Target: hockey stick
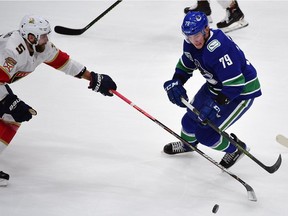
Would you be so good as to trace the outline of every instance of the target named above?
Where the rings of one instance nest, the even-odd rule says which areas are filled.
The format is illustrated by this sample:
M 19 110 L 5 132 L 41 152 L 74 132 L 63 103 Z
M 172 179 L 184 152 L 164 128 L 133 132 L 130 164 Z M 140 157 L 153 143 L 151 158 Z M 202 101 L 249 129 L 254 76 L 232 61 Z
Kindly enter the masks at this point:
M 211 128 L 224 137 L 228 140 L 235 146 L 239 149 L 246 155 L 250 158 L 269 173 L 273 173 L 278 170 L 282 162 L 281 154 L 279 154 L 279 156 L 275 164 L 271 166 L 266 166 L 240 145 L 233 139 L 231 138 L 229 134 L 224 131 L 223 131 L 216 126 L 211 122 L 211 121 L 207 120 L 204 122 L 207 123 Z M 181 98 L 182 103 L 186 105 L 186 107 L 196 114 L 197 115 L 199 115 L 199 111 L 195 108 L 187 101 L 183 98 Z
M 197 148 L 191 145 L 185 140 L 180 136 L 169 128 L 163 124 L 155 118 L 133 103 L 131 101 L 115 90 L 110 90 L 112 93 L 116 95 L 121 99 L 140 112 L 154 122 L 178 139 L 186 145 L 190 147 L 190 148 L 198 153 L 212 163 L 226 173 L 235 179 L 239 182 L 246 188 L 248 196 L 249 201 L 257 201 L 257 198 L 253 188 L 244 181 L 237 176 L 226 169 L 213 159 Z
M 288 138 L 283 135 L 280 134 L 276 136 L 276 141 L 280 144 L 286 147 L 288 147 Z
M 74 29 L 61 26 L 55 26 L 54 31 L 57 33 L 67 35 L 80 35 L 90 28 L 90 27 L 104 16 L 117 5 L 121 2 L 122 2 L 122 0 L 118 0 L 108 8 L 102 13 L 86 26 L 84 28 L 80 29 Z

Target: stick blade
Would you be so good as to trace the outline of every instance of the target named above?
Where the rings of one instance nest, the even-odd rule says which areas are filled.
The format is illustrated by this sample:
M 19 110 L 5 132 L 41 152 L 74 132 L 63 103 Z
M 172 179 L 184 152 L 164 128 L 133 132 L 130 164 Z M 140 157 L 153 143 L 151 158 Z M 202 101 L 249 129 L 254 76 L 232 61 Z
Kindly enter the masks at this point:
M 256 202 L 257 200 L 256 193 L 255 193 L 253 188 L 248 184 L 244 181 L 234 174 L 233 174 L 226 169 L 224 167 L 223 170 L 238 181 L 244 186 L 247 192 L 248 198 L 248 200 Z
M 60 34 L 67 35 L 80 35 L 86 30 L 80 29 L 74 29 L 68 28 L 61 26 L 55 26 L 54 29 L 55 32 Z
M 282 163 L 282 157 L 280 153 L 279 156 L 277 160 L 274 165 L 270 166 L 271 167 L 266 166 L 265 169 L 265 170 L 271 174 L 277 171 L 280 167 Z
M 252 201 L 256 202 L 257 200 L 256 194 L 251 186 L 248 190 L 247 188 L 247 192 L 248 198 L 251 202 Z
M 288 138 L 283 135 L 280 134 L 276 136 L 276 141 L 280 144 L 288 148 Z

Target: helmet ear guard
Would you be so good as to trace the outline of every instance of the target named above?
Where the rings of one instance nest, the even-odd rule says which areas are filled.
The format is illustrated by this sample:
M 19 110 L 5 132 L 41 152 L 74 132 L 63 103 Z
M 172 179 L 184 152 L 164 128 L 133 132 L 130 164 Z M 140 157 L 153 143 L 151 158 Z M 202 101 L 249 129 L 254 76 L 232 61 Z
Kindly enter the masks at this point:
M 208 25 L 208 21 L 207 17 L 203 12 L 195 11 L 191 11 L 185 15 L 181 28 L 182 29 L 182 33 L 187 37 L 188 36 L 194 35 L 200 32 L 205 32 L 205 29 Z
M 36 39 L 36 44 L 34 45 L 37 45 L 39 41 L 41 35 L 45 34 L 49 34 L 51 32 L 51 28 L 49 23 L 45 18 L 35 15 L 25 15 L 21 21 L 19 29 L 21 36 L 25 39 L 30 43 L 30 42 L 28 39 L 28 35 L 30 34 L 34 35 Z

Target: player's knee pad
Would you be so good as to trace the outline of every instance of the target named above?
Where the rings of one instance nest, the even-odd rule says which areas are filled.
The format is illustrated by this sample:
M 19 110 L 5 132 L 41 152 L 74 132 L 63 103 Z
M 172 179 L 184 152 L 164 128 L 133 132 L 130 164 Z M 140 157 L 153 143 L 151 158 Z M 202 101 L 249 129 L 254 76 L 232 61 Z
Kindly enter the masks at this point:
M 196 129 L 198 123 L 197 122 L 197 116 L 189 115 L 191 114 L 187 112 L 182 118 L 181 123 L 183 130 L 187 132 L 188 133 L 195 133 L 195 129 Z
M 208 127 L 204 127 L 200 126 L 195 130 L 195 135 L 198 141 L 202 144 L 206 146 L 211 147 L 218 142 L 219 142 L 221 136 L 215 131 L 212 128 Z

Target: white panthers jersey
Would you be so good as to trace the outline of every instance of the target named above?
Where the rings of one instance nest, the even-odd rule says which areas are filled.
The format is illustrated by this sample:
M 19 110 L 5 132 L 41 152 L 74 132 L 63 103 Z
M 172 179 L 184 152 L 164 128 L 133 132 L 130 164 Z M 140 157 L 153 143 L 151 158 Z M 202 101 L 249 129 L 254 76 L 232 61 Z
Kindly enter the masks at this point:
M 63 52 L 57 48 L 49 40 L 46 46 L 44 51 L 40 53 L 35 51 L 33 55 L 30 54 L 24 39 L 20 35 L 19 31 L 16 30 L 0 36 L 0 100 L 4 97 L 3 90 L 1 95 L 1 85 L 3 88 L 3 84 L 12 83 L 26 76 L 35 70 L 38 65 L 44 63 L 69 75 L 74 76 L 78 75 L 84 68 L 85 66 L 71 59 L 67 53 Z
M 0 83 L 12 83 L 34 71 L 39 64 L 44 63 L 61 71 L 72 76 L 78 75 L 85 66 L 71 59 L 70 59 L 69 55 L 56 48 L 50 41 L 46 44 L 44 52 L 40 53 L 35 51 L 31 56 L 29 52 L 26 44 L 24 40 L 20 35 L 19 31 L 14 31 L 0 36 Z

